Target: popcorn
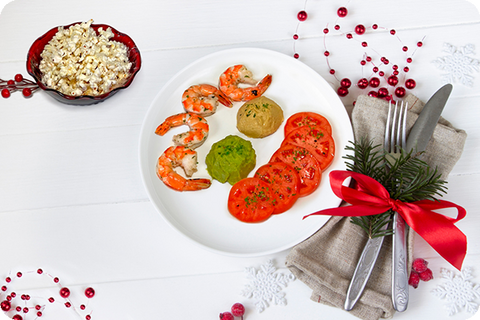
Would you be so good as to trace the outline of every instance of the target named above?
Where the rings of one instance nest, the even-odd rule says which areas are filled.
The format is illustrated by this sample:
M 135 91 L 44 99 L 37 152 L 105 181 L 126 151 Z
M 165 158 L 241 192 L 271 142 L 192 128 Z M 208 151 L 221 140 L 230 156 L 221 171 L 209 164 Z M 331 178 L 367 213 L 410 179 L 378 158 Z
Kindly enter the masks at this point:
M 98 35 L 91 26 L 93 20 L 86 21 L 72 26 L 67 29 L 60 27 L 54 37 L 46 44 L 42 53 L 39 67 L 42 74 L 42 82 L 48 87 L 68 95 L 75 96 L 87 95 L 94 96 L 104 94 L 121 85 L 127 80 L 132 63 L 128 60 L 128 48 L 124 44 L 110 39 L 114 36 L 110 28 L 98 28 Z

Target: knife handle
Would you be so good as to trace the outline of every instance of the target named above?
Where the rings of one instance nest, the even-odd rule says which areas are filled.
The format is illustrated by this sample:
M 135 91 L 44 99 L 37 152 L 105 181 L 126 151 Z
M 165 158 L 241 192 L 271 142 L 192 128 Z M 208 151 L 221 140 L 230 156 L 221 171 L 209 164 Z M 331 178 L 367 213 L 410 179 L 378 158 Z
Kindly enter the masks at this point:
M 348 289 L 344 307 L 345 310 L 349 311 L 353 308 L 357 301 L 360 297 L 364 289 L 372 271 L 374 266 L 383 243 L 384 237 L 380 237 L 375 238 L 371 239 L 368 239 L 366 244 L 358 261 L 354 274 L 352 278 Z
M 407 266 L 407 253 L 405 221 L 398 213 L 395 213 L 393 223 L 394 229 L 392 249 L 392 300 L 394 308 L 399 312 L 404 312 L 407 308 L 409 298 L 409 294 Z

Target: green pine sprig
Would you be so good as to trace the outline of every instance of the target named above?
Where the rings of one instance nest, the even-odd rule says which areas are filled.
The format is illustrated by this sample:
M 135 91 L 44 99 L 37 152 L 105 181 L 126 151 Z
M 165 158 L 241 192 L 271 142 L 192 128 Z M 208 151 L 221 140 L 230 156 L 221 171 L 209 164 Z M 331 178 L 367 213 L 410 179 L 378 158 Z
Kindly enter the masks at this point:
M 379 145 L 374 146 L 372 142 L 363 138 L 356 142 L 351 142 L 352 146 L 347 146 L 346 150 L 352 153 L 343 157 L 346 161 L 347 170 L 357 172 L 371 177 L 383 185 L 389 193 L 392 199 L 397 199 L 403 202 L 412 202 L 425 199 L 436 201 L 438 197 L 446 193 L 446 181 L 442 180 L 440 175 L 436 169 L 432 169 L 427 163 L 420 159 L 421 153 L 405 152 L 403 149 L 399 156 L 394 158 L 389 154 Z M 393 230 L 387 227 L 393 217 L 393 210 L 388 210 L 387 212 L 375 215 L 359 217 L 351 217 L 351 222 L 361 227 L 367 234 L 371 238 L 389 235 L 393 233 Z

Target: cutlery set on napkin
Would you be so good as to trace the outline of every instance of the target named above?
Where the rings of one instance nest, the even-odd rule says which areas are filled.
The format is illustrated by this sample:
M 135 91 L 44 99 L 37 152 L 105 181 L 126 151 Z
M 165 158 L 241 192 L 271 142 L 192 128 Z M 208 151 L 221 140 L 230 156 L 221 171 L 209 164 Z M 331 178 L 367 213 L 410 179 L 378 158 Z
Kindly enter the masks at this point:
M 377 237 L 370 240 L 362 228 L 350 222 L 350 218 L 346 216 L 333 216 L 323 227 L 308 239 L 294 247 L 287 257 L 286 264 L 293 274 L 313 290 L 311 299 L 324 304 L 347 310 L 359 318 L 367 320 L 392 317 L 395 311 L 405 311 L 408 304 L 408 276 L 413 258 L 413 240 L 415 232 L 407 226 L 404 230 L 396 228 L 392 237 L 386 236 L 379 241 Z M 405 148 L 407 152 L 413 149 L 417 152 L 425 151 L 421 156 L 423 161 L 433 168 L 445 179 L 461 155 L 466 138 L 465 131 L 456 129 L 447 121 L 440 116 L 452 89 L 452 85 L 446 85 L 435 93 L 426 105 L 413 95 L 407 96 L 404 101 L 408 106 L 406 124 L 408 135 Z M 364 137 L 375 146 L 383 144 L 389 106 L 388 101 L 368 96 L 360 96 L 352 112 L 352 123 L 356 140 Z M 392 240 L 397 236 L 392 247 Z M 369 260 L 373 263 L 364 263 Z

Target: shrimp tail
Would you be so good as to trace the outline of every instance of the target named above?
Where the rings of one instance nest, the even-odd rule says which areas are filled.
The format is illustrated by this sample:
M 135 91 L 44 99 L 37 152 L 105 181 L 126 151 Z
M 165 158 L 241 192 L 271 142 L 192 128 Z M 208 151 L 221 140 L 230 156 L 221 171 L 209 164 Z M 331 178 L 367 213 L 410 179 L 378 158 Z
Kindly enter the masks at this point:
M 218 97 L 218 101 L 223 105 L 230 108 L 234 105 L 233 104 L 228 97 L 227 97 L 219 90 L 217 97 Z
M 196 178 L 198 179 L 192 179 L 186 180 L 185 184 L 182 189 L 184 191 L 194 191 L 209 188 L 211 184 L 211 181 L 208 179 L 200 178 Z
M 269 74 L 263 78 L 259 83 L 258 86 L 266 89 L 264 91 L 269 87 L 272 82 L 272 75 Z
M 256 89 L 257 87 L 257 92 L 255 95 L 255 96 L 259 96 L 263 95 L 270 85 L 272 81 L 272 75 L 267 75 L 257 84 Z
M 165 120 L 165 122 L 161 124 L 156 128 L 155 133 L 156 134 L 162 136 L 171 129 L 171 127 Z

